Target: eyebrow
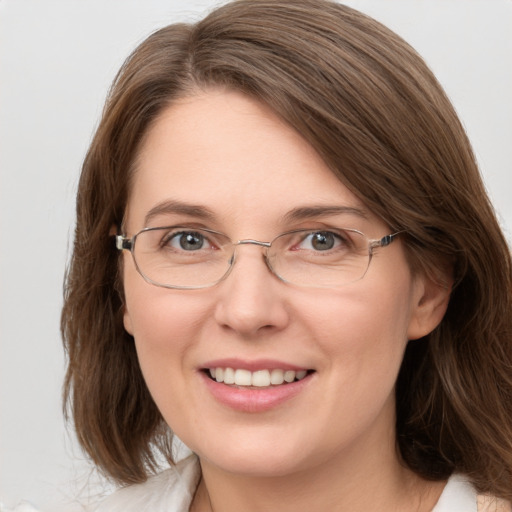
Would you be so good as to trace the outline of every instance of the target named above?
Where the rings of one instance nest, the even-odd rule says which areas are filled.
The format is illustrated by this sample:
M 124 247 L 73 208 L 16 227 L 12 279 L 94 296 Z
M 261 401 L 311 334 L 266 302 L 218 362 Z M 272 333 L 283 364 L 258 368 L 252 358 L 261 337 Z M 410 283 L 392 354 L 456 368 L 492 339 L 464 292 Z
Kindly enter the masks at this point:
M 145 217 L 145 226 L 147 226 L 150 220 L 160 215 L 171 214 L 180 214 L 198 218 L 200 219 L 212 221 L 215 217 L 211 210 L 203 206 L 186 203 L 174 200 L 167 200 L 169 201 L 164 201 L 151 208 Z
M 294 208 L 283 216 L 283 221 L 287 223 L 299 221 L 313 218 L 344 214 L 354 215 L 366 220 L 368 216 L 367 212 L 363 209 L 348 206 L 330 205 L 320 205 L 316 206 L 306 206 Z M 145 217 L 145 226 L 147 226 L 152 219 L 160 215 L 179 214 L 198 218 L 203 220 L 212 221 L 216 218 L 214 214 L 208 207 L 187 203 L 175 200 L 168 200 L 160 203 L 149 210 Z
M 354 215 L 366 220 L 368 219 L 368 214 L 366 210 L 359 208 L 347 206 L 329 205 L 323 206 L 310 206 L 300 207 L 293 209 L 284 216 L 285 222 L 293 222 L 318 217 L 345 214 Z

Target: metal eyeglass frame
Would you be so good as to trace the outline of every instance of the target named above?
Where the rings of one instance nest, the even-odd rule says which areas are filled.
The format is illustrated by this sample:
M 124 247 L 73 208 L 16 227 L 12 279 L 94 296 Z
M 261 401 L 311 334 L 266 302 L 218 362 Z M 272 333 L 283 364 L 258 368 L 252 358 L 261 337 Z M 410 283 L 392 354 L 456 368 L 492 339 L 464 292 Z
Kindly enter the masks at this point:
M 171 289 L 189 290 L 209 288 L 214 286 L 228 277 L 235 263 L 235 248 L 228 263 L 229 265 L 226 271 L 217 281 L 205 285 L 189 286 L 163 284 L 155 281 L 143 273 L 138 264 L 134 254 L 134 250 L 137 237 L 144 232 L 175 228 L 180 226 L 160 226 L 158 227 L 148 227 L 142 229 L 130 238 L 120 234 L 115 236 L 115 240 L 116 248 L 120 251 L 127 250 L 131 253 L 136 269 L 146 282 L 156 286 Z M 350 228 L 335 228 L 338 230 L 353 232 L 363 236 L 368 242 L 368 264 L 364 272 L 361 277 L 352 282 L 356 282 L 364 278 L 372 260 L 374 249 L 387 246 L 393 242 L 399 234 L 403 233 L 403 231 L 398 231 L 394 233 L 386 235 L 379 239 L 370 239 L 365 234 L 358 230 Z M 269 249 L 276 240 L 285 235 L 302 232 L 315 231 L 311 229 L 298 229 L 285 232 L 277 236 L 271 242 L 266 242 L 253 239 L 243 239 L 235 242 L 231 241 L 232 246 L 247 245 L 251 244 L 263 247 Z M 283 282 L 297 286 L 307 287 L 328 288 L 335 288 L 335 285 L 331 287 L 299 284 L 291 282 L 282 277 L 274 270 L 265 253 L 264 260 L 270 272 Z M 223 236 L 229 240 L 229 237 L 224 233 L 202 227 L 199 231 L 210 233 Z M 328 228 L 322 231 L 329 231 Z

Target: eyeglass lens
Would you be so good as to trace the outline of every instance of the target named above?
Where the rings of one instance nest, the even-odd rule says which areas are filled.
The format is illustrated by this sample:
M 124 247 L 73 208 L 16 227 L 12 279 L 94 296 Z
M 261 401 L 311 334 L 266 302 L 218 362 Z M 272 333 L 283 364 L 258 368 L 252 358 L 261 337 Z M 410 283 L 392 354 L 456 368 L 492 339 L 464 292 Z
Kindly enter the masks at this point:
M 132 252 L 137 268 L 146 280 L 156 285 L 173 288 L 200 288 L 214 285 L 226 276 L 235 260 L 235 253 L 242 250 L 238 245 L 261 242 L 245 241 L 234 243 L 224 234 L 208 230 L 179 227 L 151 228 L 141 231 L 136 235 Z M 282 280 L 296 285 L 318 287 L 336 287 L 356 281 L 363 277 L 368 267 L 370 259 L 369 241 L 366 236 L 358 231 L 350 229 L 330 229 L 326 230 L 298 230 L 283 234 L 274 239 L 270 246 L 263 248 L 263 254 L 271 271 Z

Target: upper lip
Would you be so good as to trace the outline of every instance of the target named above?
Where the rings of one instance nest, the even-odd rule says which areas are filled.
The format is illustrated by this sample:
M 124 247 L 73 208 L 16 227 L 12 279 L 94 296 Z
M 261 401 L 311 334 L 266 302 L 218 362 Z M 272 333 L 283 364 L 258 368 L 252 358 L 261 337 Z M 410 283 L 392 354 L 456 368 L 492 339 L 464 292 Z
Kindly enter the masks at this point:
M 222 359 L 218 359 L 205 362 L 201 367 L 202 369 L 217 368 L 223 368 L 244 369 L 252 372 L 265 369 L 271 370 L 276 369 L 298 371 L 312 369 L 307 367 L 292 364 L 282 361 L 270 359 L 244 360 L 236 358 L 226 358 Z

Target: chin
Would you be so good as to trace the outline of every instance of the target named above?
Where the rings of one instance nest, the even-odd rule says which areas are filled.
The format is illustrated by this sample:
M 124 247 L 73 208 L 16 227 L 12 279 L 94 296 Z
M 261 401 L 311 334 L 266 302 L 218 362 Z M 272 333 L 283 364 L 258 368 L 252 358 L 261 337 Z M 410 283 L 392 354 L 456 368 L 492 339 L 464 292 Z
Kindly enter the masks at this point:
M 255 438 L 248 435 L 242 440 L 226 434 L 224 442 L 213 442 L 203 450 L 198 446 L 195 452 L 200 458 L 202 462 L 229 473 L 250 477 L 280 477 L 299 472 L 314 464 L 313 459 L 317 459 L 303 449 L 312 441 L 291 442 L 290 438 L 284 440 L 275 435 L 272 439 Z
M 268 478 L 283 477 L 298 472 L 302 469 L 299 464 L 296 457 L 290 458 L 281 453 L 277 456 L 262 456 L 261 452 L 257 458 L 248 453 L 236 455 L 212 458 L 200 457 L 201 460 L 225 472 L 242 476 L 256 478 Z

